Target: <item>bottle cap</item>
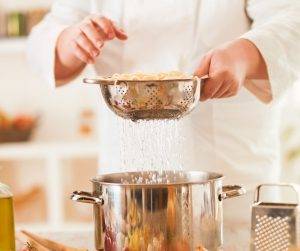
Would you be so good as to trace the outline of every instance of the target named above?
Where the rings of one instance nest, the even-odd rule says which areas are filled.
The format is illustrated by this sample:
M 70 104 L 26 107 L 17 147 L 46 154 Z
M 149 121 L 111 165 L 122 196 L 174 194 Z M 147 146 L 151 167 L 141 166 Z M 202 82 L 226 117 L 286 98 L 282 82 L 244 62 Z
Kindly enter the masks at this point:
M 6 185 L 2 183 L 0 183 L 0 198 L 12 197 L 13 196 L 11 191 L 9 187 L 9 186 Z

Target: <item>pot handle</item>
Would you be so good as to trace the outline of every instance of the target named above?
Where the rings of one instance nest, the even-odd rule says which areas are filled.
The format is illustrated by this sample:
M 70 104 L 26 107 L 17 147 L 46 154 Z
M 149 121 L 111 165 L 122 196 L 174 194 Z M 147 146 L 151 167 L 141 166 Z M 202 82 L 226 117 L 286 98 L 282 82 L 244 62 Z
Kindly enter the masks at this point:
M 227 185 L 222 187 L 222 191 L 219 195 L 218 197 L 219 201 L 225 200 L 226 199 L 240 196 L 245 194 L 246 192 L 246 191 L 242 186 L 236 185 Z
M 92 204 L 103 205 L 103 201 L 104 202 L 102 197 L 96 197 L 91 194 L 92 193 L 81 191 L 74 191 L 71 196 L 71 200 L 79 202 Z

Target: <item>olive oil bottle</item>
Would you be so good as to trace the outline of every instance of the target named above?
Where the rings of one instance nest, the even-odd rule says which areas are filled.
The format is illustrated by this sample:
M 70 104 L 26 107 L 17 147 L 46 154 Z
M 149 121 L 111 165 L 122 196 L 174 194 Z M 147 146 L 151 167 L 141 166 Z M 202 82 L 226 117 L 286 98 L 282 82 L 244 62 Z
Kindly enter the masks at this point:
M 13 205 L 13 199 L 12 194 L 10 191 L 9 187 L 1 183 L 0 184 L 0 251 L 15 251 L 15 239 L 14 226 Z

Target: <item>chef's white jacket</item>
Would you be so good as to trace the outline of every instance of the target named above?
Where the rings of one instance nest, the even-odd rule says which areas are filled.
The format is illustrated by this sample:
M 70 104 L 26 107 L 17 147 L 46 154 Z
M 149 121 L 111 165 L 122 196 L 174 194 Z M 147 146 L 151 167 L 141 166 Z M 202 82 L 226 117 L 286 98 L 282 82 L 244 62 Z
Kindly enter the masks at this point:
M 280 171 L 279 132 L 281 101 L 285 93 L 294 83 L 300 70 L 300 0 L 184 0 L 163 0 L 157 1 L 135 0 L 98 0 L 91 8 L 91 2 L 87 0 L 61 0 L 54 3 L 50 12 L 42 22 L 33 29 L 29 41 L 29 55 L 30 61 L 51 86 L 55 87 L 54 69 L 56 40 L 61 31 L 70 25 L 77 23 L 92 11 L 111 18 L 125 30 L 129 38 L 126 42 L 116 40 L 107 42 L 101 54 L 96 60 L 95 69 L 98 75 L 106 76 L 115 73 L 124 73 L 141 71 L 148 72 L 159 72 L 173 70 L 193 72 L 205 52 L 225 42 L 241 37 L 252 41 L 260 51 L 266 62 L 270 81 L 260 81 L 248 80 L 236 97 L 201 102 L 195 110 L 180 122 L 180 130 L 187 142 L 181 147 L 186 153 L 183 157 L 185 170 L 201 170 L 219 172 L 225 174 L 229 183 L 242 183 L 251 188 L 259 183 L 277 180 Z M 119 171 L 121 166 L 120 151 L 120 120 L 102 103 L 100 117 L 100 142 L 100 172 L 112 172 Z M 131 146 L 139 151 L 137 144 Z

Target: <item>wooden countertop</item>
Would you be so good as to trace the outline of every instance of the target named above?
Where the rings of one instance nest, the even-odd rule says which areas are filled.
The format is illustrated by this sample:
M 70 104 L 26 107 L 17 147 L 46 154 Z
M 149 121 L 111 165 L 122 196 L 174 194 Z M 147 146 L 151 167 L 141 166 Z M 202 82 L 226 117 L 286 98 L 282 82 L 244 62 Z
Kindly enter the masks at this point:
M 73 247 L 80 248 L 85 248 L 89 250 L 94 250 L 94 235 L 92 231 L 74 231 L 62 232 L 59 231 L 55 232 L 42 232 L 36 233 L 44 237 Z M 224 228 L 224 251 L 234 251 L 249 250 L 250 233 L 250 229 L 248 229 L 248 225 L 244 224 L 239 224 L 227 226 L 225 223 Z

